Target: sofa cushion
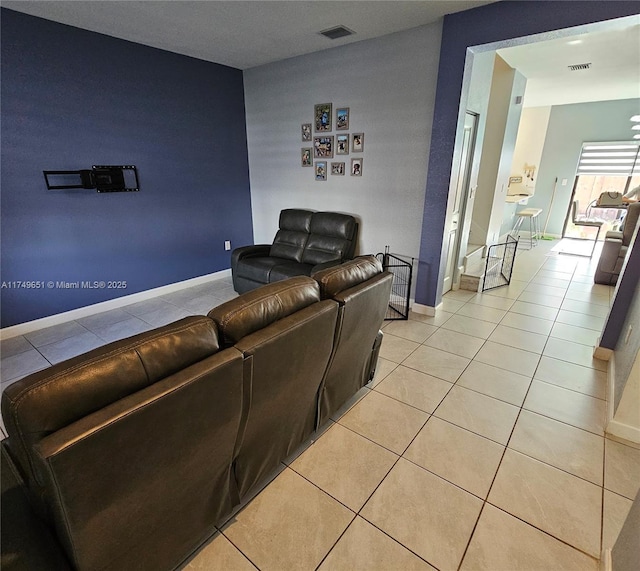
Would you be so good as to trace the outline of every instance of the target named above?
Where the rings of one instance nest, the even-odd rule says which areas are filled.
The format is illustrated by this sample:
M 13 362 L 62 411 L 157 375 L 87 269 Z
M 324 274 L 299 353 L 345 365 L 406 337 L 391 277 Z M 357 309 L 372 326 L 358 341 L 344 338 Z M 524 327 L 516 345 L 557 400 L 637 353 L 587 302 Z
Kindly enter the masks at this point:
M 270 250 L 270 256 L 301 262 L 304 249 L 308 239 L 313 212 L 312 211 L 296 209 L 286 209 L 281 211 L 279 222 L 279 229 Z
M 215 322 L 203 316 L 192 316 L 154 330 L 112 343 L 30 375 L 8 386 L 2 394 L 2 414 L 10 439 L 11 451 L 27 474 L 29 481 L 33 478 L 31 455 L 32 446 L 46 436 L 110 404 L 219 351 L 218 335 Z
M 315 212 L 311 220 L 310 233 L 302 257 L 302 262 L 313 265 L 321 264 L 346 258 L 352 250 L 353 242 L 355 238 L 356 222 L 353 216 L 330 212 Z
M 274 267 L 285 262 L 285 259 L 273 257 L 253 257 L 243 259 L 236 269 L 236 273 L 238 277 L 249 279 L 261 283 L 269 283 L 271 273 Z
M 369 279 L 382 272 L 382 265 L 380 261 L 373 256 L 362 256 L 343 263 L 339 265 L 328 268 L 312 274 L 312 277 L 319 283 L 321 298 L 326 299 L 331 298 L 342 291 L 348 289 Z
M 306 264 L 289 261 L 282 261 L 278 265 L 274 266 L 270 275 L 270 283 L 298 276 L 309 276 L 313 267 L 311 264 Z
M 232 345 L 242 338 L 268 325 L 316 302 L 320 301 L 319 290 L 317 282 L 306 276 L 300 276 L 266 285 L 246 293 L 219 306 L 210 311 L 208 316 L 216 322 L 225 345 Z

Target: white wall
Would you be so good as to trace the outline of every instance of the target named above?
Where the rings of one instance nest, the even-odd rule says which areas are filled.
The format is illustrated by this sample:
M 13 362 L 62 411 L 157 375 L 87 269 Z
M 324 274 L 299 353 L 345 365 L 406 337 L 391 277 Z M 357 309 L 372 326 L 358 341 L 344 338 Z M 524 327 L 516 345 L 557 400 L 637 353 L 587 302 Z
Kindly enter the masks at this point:
M 624 386 L 620 400 L 616 409 L 612 424 L 607 427 L 607 432 L 612 432 L 619 435 L 621 431 L 626 439 L 640 444 L 640 352 L 638 352 L 631 370 Z
M 255 243 L 271 243 L 277 228 L 279 211 L 284 208 L 304 208 L 345 212 L 357 215 L 361 222 L 359 253 L 379 253 L 388 244 L 393 252 L 418 257 L 429 148 L 440 48 L 441 22 L 403 32 L 253 68 L 244 72 L 248 146 Z M 335 108 L 350 107 L 350 132 L 365 132 L 364 152 L 327 159 L 349 163 L 352 157 L 363 156 L 363 177 L 328 175 L 326 182 L 314 181 L 314 169 L 300 167 L 300 149 L 312 145 L 301 141 L 300 125 L 312 122 L 314 104 L 333 102 L 335 128 Z
M 500 236 L 500 228 L 503 217 L 504 203 L 522 105 L 515 103 L 515 96 L 524 94 L 526 79 L 496 54 L 493 70 L 490 95 L 486 115 L 487 126 L 482 142 L 481 155 L 476 198 L 474 202 L 472 223 L 469 241 L 474 244 L 495 244 Z
M 527 107 L 522 110 L 512 162 L 511 171 L 514 176 L 523 173 L 524 164 L 537 166 L 534 178 L 534 186 L 537 178 L 548 126 L 551 107 Z
M 551 107 L 527 107 L 522 109 L 511 167 L 511 176 L 523 175 L 524 165 L 534 165 L 536 168 L 533 181 L 534 189 L 538 179 L 539 169 L 549 121 Z M 501 236 L 510 231 L 516 222 L 515 212 L 524 208 L 519 204 L 513 203 L 505 203 L 503 219 L 501 230 Z M 541 227 L 544 223 L 546 213 L 540 221 Z

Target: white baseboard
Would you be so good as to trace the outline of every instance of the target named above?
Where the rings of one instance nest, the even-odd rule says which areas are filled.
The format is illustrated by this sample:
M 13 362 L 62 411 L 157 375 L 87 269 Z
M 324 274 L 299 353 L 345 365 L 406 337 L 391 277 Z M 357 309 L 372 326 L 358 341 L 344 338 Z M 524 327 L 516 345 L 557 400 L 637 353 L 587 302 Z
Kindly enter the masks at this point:
M 190 287 L 222 279 L 231 275 L 231 270 L 227 269 L 202 276 L 124 296 L 61 313 L 12 326 L 0 329 L 0 340 L 11 338 L 45 328 L 50 327 L 91 315 L 118 308 Z
M 612 421 L 615 413 L 614 407 L 615 403 L 615 351 L 608 361 L 607 374 L 606 412 L 605 425 L 606 426 Z
M 622 423 L 616 420 L 612 420 L 607 423 L 605 430 L 606 435 L 638 445 L 640 445 L 640 428 Z
M 425 305 L 413 302 L 412 310 L 416 313 L 433 317 L 436 315 L 436 311 L 442 307 L 442 303 L 435 307 Z
M 596 346 L 593 353 L 593 357 L 597 359 L 605 361 L 609 361 L 613 354 L 613 350 L 611 349 L 599 346 Z
M 602 553 L 600 564 L 600 571 L 612 571 L 613 567 L 612 566 L 611 548 L 606 548 Z

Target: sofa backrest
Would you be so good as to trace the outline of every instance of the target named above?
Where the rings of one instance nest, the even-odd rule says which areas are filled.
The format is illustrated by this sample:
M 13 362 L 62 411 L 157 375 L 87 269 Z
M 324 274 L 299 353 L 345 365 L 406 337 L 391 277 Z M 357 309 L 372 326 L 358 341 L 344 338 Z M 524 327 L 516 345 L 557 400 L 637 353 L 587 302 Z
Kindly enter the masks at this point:
M 357 224 L 354 216 L 331 212 L 315 212 L 311 220 L 310 232 L 302 258 L 303 263 L 314 265 L 335 261 L 351 258 L 355 249 L 357 234 Z
M 303 253 L 309 236 L 313 212 L 308 210 L 292 209 L 286 209 L 281 211 L 279 221 L 279 227 L 270 250 L 270 256 L 280 258 L 292 260 L 298 262 L 302 262 Z
M 30 487 L 38 481 L 33 468 L 32 447 L 44 437 L 72 423 L 219 351 L 219 343 L 215 323 L 205 317 L 189 317 L 163 327 L 109 344 L 26 377 L 8 386 L 2 394 L 2 414 L 8 434 L 9 448 Z
M 333 300 L 320 301 L 318 284 L 308 276 L 292 278 L 264 286 L 245 294 L 212 310 L 209 315 L 217 323 L 226 343 L 232 343 L 243 354 L 245 361 L 245 373 L 251 377 L 251 394 L 246 406 L 244 430 L 234 470 L 241 497 L 245 497 L 251 489 L 268 475 L 312 433 L 315 427 L 318 391 L 331 354 L 338 307 Z
M 356 245 L 358 224 L 353 216 L 334 212 L 316 212 L 299 209 L 285 209 L 280 212 L 279 227 L 268 255 L 272 257 L 280 258 L 311 265 L 323 264 L 328 262 L 344 260 L 353 257 Z
M 331 299 L 340 293 L 364 282 L 382 273 L 383 270 L 381 262 L 374 256 L 369 255 L 367 256 L 361 256 L 338 265 L 316 272 L 311 277 L 319 284 L 321 299 Z
M 41 439 L 34 447 L 37 470 L 44 482 L 49 517 L 66 552 L 75 569 L 124 570 L 152 571 L 178 568 L 183 560 L 240 500 L 231 472 L 242 415 L 243 395 L 243 358 L 239 351 L 229 348 L 207 357 L 105 407 Z
M 310 305 L 320 301 L 320 294 L 317 282 L 306 276 L 301 276 L 265 285 L 261 287 L 243 294 L 214 308 L 208 313 L 208 317 L 216 323 L 222 342 L 225 346 L 231 346 L 241 339 Z
M 340 306 L 338 317 L 333 354 L 323 382 L 319 400 L 318 425 L 322 424 L 367 382 L 375 340 L 384 318 L 389 301 L 393 278 L 391 273 L 383 270 L 381 263 L 373 256 L 362 256 L 316 273 L 311 276 L 319 282 L 322 299 L 334 299 Z
M 630 243 L 637 223 L 640 217 L 640 202 L 638 202 L 629 204 L 625 218 L 622 234 L 622 242 L 624 246 L 628 246 Z

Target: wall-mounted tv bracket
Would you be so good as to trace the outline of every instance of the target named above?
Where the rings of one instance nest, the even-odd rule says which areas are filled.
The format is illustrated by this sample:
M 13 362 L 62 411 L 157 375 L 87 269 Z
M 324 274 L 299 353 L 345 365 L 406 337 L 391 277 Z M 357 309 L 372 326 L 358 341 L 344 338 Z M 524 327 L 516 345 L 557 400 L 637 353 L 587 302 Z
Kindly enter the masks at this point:
M 73 189 L 96 189 L 98 193 L 115 192 L 135 192 L 139 191 L 138 179 L 136 165 L 124 165 L 120 166 L 112 165 L 93 165 L 91 169 L 87 169 L 72 171 L 43 171 L 48 190 Z

